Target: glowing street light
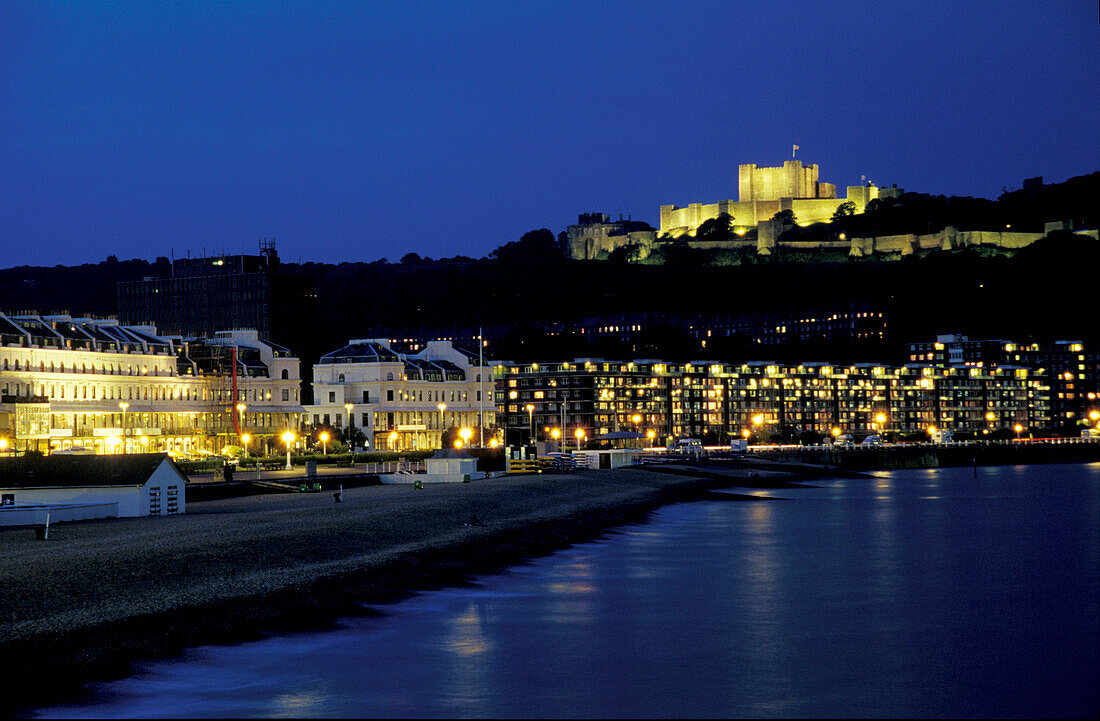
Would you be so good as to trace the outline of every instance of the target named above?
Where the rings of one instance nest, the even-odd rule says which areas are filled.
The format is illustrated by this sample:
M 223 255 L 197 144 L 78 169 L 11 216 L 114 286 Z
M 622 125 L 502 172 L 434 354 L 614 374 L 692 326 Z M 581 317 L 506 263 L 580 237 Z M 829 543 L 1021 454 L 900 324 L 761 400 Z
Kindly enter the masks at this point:
M 577 428 L 574 434 L 577 441 L 577 450 L 581 450 L 581 445 L 586 436 L 586 434 L 584 430 L 580 428 Z
M 350 403 L 345 403 L 344 407 L 347 412 L 348 420 L 348 443 L 352 453 L 352 464 L 354 467 L 354 455 L 355 451 L 354 438 L 354 420 L 352 410 L 354 406 Z
M 251 438 L 251 436 L 247 433 L 243 433 L 240 438 L 244 452 L 244 457 L 247 461 L 248 457 L 248 448 Z
M 8 449 L 9 443 L 7 438 L 0 437 L 0 453 L 5 453 L 6 455 Z
M 398 438 L 397 432 L 392 432 L 389 434 L 389 438 L 391 450 L 396 450 L 396 442 Z
M 1014 430 L 1016 435 L 1017 440 L 1019 440 L 1023 427 L 1021 424 L 1017 424 L 1014 426 Z
M 489 444 L 490 448 L 496 448 L 499 446 L 499 442 L 497 438 L 496 439 L 495 437 L 490 439 Z
M 472 435 L 472 430 L 468 428 L 462 428 L 459 433 L 464 445 L 469 443 L 469 440 Z
M 443 446 L 442 442 L 443 432 L 445 428 L 445 420 L 444 413 L 447 407 L 446 404 L 441 402 L 437 406 L 440 413 L 440 427 L 441 441 L 440 445 L 441 449 Z
M 286 463 L 285 470 L 292 470 L 291 457 L 291 444 L 295 439 L 295 434 L 289 430 L 286 430 L 281 437 L 286 444 L 287 461 Z
M 321 432 L 319 435 L 319 439 L 322 443 L 323 449 L 323 455 L 327 456 L 327 442 L 329 439 L 329 432 Z
M 1089 419 L 1095 422 L 1096 421 L 1100 420 L 1100 411 L 1092 410 L 1089 414 Z
M 530 429 L 530 442 L 534 444 L 535 436 L 533 417 L 533 412 L 536 407 L 532 404 L 526 404 L 525 409 L 529 413 Z
M 765 418 L 764 414 L 760 413 L 752 416 L 751 421 L 754 426 L 760 425 L 764 423 L 764 418 Z

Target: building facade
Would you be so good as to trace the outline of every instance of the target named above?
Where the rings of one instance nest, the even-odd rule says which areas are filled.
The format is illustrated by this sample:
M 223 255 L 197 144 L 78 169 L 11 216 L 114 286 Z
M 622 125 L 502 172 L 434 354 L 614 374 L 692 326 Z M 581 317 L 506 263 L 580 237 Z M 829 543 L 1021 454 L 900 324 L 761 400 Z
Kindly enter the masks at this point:
M 255 329 L 261 338 L 270 339 L 301 354 L 309 350 L 312 337 L 309 332 L 317 307 L 316 290 L 312 279 L 304 274 L 284 272 L 272 242 L 264 241 L 259 255 L 228 255 L 174 259 L 169 277 L 120 282 L 117 287 L 117 305 L 122 323 L 154 325 L 166 334 L 187 337 L 213 337 L 218 331 L 244 328 Z
M 1053 425 L 1065 430 L 1085 425 L 1098 427 L 1093 413 L 1100 413 L 1100 353 L 1086 347 L 1085 342 L 1078 340 L 1063 340 L 1046 343 L 988 339 L 971 339 L 964 335 L 951 334 L 937 336 L 935 341 L 908 344 L 909 359 L 933 364 L 938 367 L 979 367 L 1022 366 L 1042 371 L 1049 379 L 1051 390 L 1051 412 Z
M 307 422 L 314 426 L 330 426 L 342 430 L 348 422 L 365 434 L 367 448 L 379 450 L 424 450 L 442 447 L 445 432 L 470 430 L 469 443 L 479 443 L 483 435 L 486 445 L 496 434 L 496 408 L 493 401 L 493 366 L 480 362 L 478 353 L 457 348 L 448 341 L 428 341 L 422 351 L 414 354 L 399 353 L 392 348 L 388 339 L 360 339 L 351 341 L 345 347 L 324 355 L 314 370 L 314 404 L 307 408 Z
M 99 453 L 129 453 L 163 451 L 176 453 L 217 452 L 226 445 L 237 445 L 242 434 L 251 433 L 255 439 L 254 451 L 288 428 L 297 428 L 301 413 L 299 363 L 289 352 L 260 340 L 256 331 L 222 332 L 212 339 L 189 340 L 160 336 L 153 326 L 121 326 L 117 321 L 66 316 L 0 316 L 0 435 L 12 450 L 49 452 L 83 447 Z M 227 362 L 217 367 L 205 359 L 214 354 Z M 236 374 L 231 362 L 236 358 Z
M 555 432 L 571 440 L 579 432 L 589 439 L 611 432 L 634 431 L 656 440 L 683 437 L 707 438 L 714 443 L 741 437 L 802 439 L 847 433 L 862 434 L 889 432 L 904 434 L 925 433 L 934 428 L 979 434 L 1020 430 L 1036 432 L 1051 424 L 1049 379 L 1044 372 L 1020 367 L 974 368 L 911 364 L 896 366 L 863 363 L 843 366 L 825 363 L 782 364 L 763 362 L 736 364 L 706 362 L 670 363 L 652 360 L 629 362 L 583 359 L 545 364 L 498 364 L 496 392 L 510 443 L 551 439 Z

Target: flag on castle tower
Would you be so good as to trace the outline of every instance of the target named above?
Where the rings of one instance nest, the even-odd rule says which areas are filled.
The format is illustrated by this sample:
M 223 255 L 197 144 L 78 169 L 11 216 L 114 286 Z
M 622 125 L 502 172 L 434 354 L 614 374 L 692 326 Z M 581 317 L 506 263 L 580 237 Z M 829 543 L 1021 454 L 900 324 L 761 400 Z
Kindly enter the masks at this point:
M 793 145 L 792 154 L 792 158 L 795 157 L 795 153 L 799 148 L 799 146 L 797 145 Z

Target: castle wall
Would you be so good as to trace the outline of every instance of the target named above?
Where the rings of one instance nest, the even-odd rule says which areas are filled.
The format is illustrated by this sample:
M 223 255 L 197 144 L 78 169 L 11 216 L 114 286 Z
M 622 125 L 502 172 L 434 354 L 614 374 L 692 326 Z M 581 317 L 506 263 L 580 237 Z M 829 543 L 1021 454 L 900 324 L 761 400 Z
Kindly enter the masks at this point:
M 918 251 L 943 250 L 984 246 L 1014 250 L 1025 247 L 1044 237 L 1046 233 L 1036 232 L 961 231 L 949 226 L 937 233 L 920 235 L 910 234 L 851 239 L 849 254 L 854 257 L 865 257 L 877 254 L 896 253 L 902 255 L 908 255 Z M 1098 239 L 1098 230 L 1087 230 L 1080 233 Z

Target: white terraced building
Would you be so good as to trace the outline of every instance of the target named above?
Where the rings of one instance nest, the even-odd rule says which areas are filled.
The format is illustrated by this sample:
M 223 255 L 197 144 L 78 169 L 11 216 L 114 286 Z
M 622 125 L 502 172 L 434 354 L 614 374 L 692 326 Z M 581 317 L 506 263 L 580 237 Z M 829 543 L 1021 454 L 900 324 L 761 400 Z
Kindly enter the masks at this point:
M 388 339 L 359 339 L 338 350 L 323 356 L 314 368 L 314 405 L 307 408 L 308 421 L 315 426 L 327 425 L 340 429 L 345 428 L 349 409 L 354 426 L 365 434 L 368 447 L 377 450 L 425 450 L 442 447 L 443 433 L 449 429 L 470 429 L 469 444 L 481 443 L 482 427 L 486 446 L 496 435 L 496 408 L 494 404 L 492 366 L 473 352 L 454 347 L 449 341 L 432 341 L 417 355 L 394 352 Z
M 51 451 L 85 448 L 100 453 L 219 451 L 224 445 L 238 445 L 240 434 L 251 434 L 254 452 L 264 445 L 276 450 L 279 436 L 287 428 L 297 429 L 301 413 L 299 363 L 287 350 L 259 338 L 256 331 L 225 331 L 210 339 L 184 339 L 159 336 L 152 326 L 123 326 L 113 319 L 0 314 L 0 449 Z

